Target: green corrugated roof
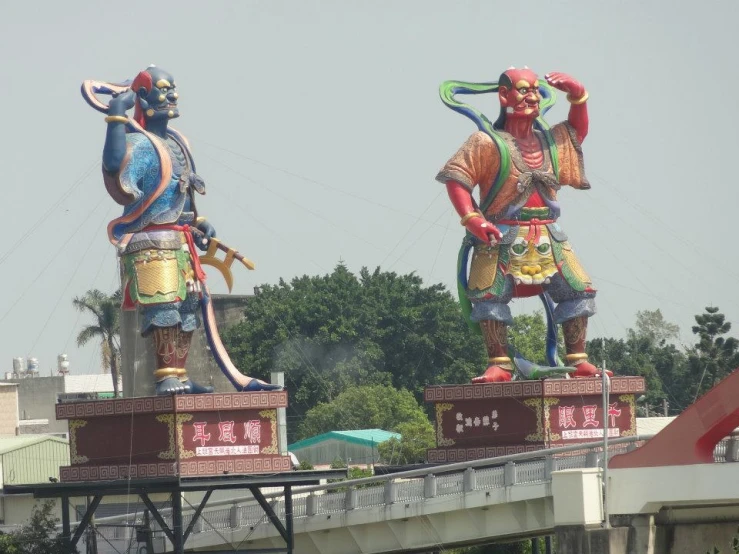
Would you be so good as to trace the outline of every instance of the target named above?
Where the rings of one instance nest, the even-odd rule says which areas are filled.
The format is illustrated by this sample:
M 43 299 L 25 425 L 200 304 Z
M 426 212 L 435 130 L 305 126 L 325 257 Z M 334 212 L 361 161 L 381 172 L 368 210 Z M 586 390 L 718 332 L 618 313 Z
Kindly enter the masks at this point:
M 386 441 L 392 438 L 401 438 L 400 434 L 379 429 L 366 429 L 362 430 L 334 431 L 299 441 L 288 446 L 288 450 L 292 451 L 310 446 L 329 440 L 338 440 L 368 446 L 372 446 Z
M 46 435 L 24 435 L 26 436 L 4 437 L 0 437 L 0 455 L 22 448 L 30 446 L 47 440 L 67 444 L 66 440 L 57 437 Z

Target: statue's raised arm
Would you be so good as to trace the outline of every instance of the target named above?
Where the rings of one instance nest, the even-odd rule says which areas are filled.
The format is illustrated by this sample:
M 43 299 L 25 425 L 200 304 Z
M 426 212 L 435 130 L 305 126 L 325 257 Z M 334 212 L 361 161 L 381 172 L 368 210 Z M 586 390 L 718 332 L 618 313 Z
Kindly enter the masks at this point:
M 154 373 L 157 394 L 199 393 L 212 392 L 213 388 L 198 385 L 188 377 L 185 365 L 193 332 L 199 325 L 199 311 L 203 315 L 208 342 L 219 366 L 238 390 L 273 390 L 281 388 L 244 375 L 232 365 L 218 334 L 210 297 L 196 246 L 209 252 L 210 264 L 229 272 L 227 263 L 212 259 L 217 247 L 223 249 L 213 227 L 196 209 L 196 194 L 205 194 L 205 183 L 195 170 L 195 163 L 188 143 L 184 136 L 169 126 L 171 120 L 179 117 L 179 94 L 174 77 L 162 68 L 151 66 L 136 76 L 130 84 L 113 84 L 90 81 L 83 83 L 82 94 L 91 106 L 106 114 L 107 129 L 103 151 L 103 176 L 106 188 L 113 199 L 123 206 L 123 214 L 108 225 L 109 239 L 118 249 L 122 264 L 124 309 L 140 309 L 143 315 L 141 334 L 152 337 L 155 347 L 156 366 Z M 251 268 L 249 261 L 226 247 L 228 263 L 235 257 Z M 102 94 L 113 95 L 106 106 L 97 96 Z M 126 113 L 133 108 L 132 118 Z
M 582 267 L 558 221 L 561 214 L 558 192 L 562 186 L 589 190 L 590 185 L 585 175 L 581 145 L 588 132 L 587 93 L 582 83 L 559 71 L 546 75 L 545 85 L 531 69 L 508 68 L 495 83 L 445 82 L 441 88 L 442 99 L 449 107 L 469 117 L 478 125 L 478 129 L 449 160 L 436 177 L 443 183 L 467 233 L 460 252 L 458 267 L 460 298 L 469 323 L 479 325 L 489 356 L 488 368 L 472 382 L 509 381 L 515 365 L 525 373 L 531 373 L 529 363 L 525 372 L 516 362 L 516 352 L 508 345 L 507 330 L 513 321 L 508 303 L 514 298 L 540 295 L 545 301 L 552 327 L 548 336 L 548 358 L 551 365 L 576 377 L 593 377 L 600 372 L 588 359 L 585 349 L 587 321 L 595 312 L 595 291 L 590 278 Z M 455 94 L 479 94 L 497 92 L 500 110 L 494 123 L 474 108 L 454 99 Z M 547 110 L 554 102 L 552 87 L 565 92 L 571 105 L 568 120 L 550 128 L 543 119 L 542 100 Z M 555 324 L 561 324 L 564 332 L 567 366 L 562 366 L 557 357 Z M 475 200 L 474 192 L 479 192 L 479 202 Z

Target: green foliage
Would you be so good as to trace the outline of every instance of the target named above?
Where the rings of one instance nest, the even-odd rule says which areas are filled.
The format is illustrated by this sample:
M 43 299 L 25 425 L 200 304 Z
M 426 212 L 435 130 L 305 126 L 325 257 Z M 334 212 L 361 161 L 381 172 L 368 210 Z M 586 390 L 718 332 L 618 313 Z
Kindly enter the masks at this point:
M 448 554 L 531 554 L 532 550 L 531 539 L 517 542 L 493 544 L 469 547 L 457 549 L 448 550 Z M 543 548 L 539 550 L 543 552 Z
M 473 335 L 463 321 L 457 301 L 442 285 L 424 286 L 420 277 L 363 268 L 356 276 L 340 263 L 331 274 L 320 276 L 305 276 L 260 287 L 260 293 L 250 300 L 245 310 L 246 320 L 225 333 L 224 340 L 234 362 L 251 375 L 264 377 L 277 368 L 286 371 L 286 382 L 291 401 L 290 435 L 296 434 L 296 424 L 308 410 L 321 403 L 331 402 L 343 392 L 359 385 L 385 385 L 410 391 L 419 401 L 426 384 L 463 383 L 478 374 L 486 359 L 483 345 L 478 336 Z M 357 428 L 368 428 L 367 423 Z
M 514 317 L 513 325 L 509 329 L 509 341 L 523 357 L 529 361 L 542 365 L 548 365 L 546 358 L 546 340 L 547 328 L 545 320 L 541 311 L 538 311 L 532 314 L 521 314 Z
M 698 341 L 693 347 L 679 348 L 667 341 L 677 337 L 679 333 L 677 326 L 665 321 L 659 310 L 638 312 L 636 329 L 629 329 L 626 339 L 601 338 L 590 340 L 587 345 L 587 350 L 592 360 L 607 360 L 609 368 L 617 375 L 641 375 L 645 377 L 647 388 L 645 405 L 649 414 L 662 413 L 663 400 L 669 401 L 669 415 L 677 415 L 726 376 L 739 365 L 739 340 L 725 336 L 731 329 L 731 325 L 717 307 L 708 307 L 704 313 L 695 316 L 696 324 L 691 330 L 698 336 Z
M 120 364 L 120 308 L 122 296 L 120 289 L 110 296 L 96 289 L 86 291 L 85 296 L 73 298 L 73 305 L 78 311 L 92 315 L 94 320 L 93 324 L 85 326 L 79 333 L 77 337 L 77 346 L 82 346 L 95 338 L 101 342 L 102 367 L 110 370 L 113 381 L 114 395 L 118 397 L 119 372 Z
M 661 310 L 658 309 L 653 311 L 647 310 L 637 312 L 636 317 L 636 323 L 634 333 L 640 338 L 646 339 L 653 345 L 659 345 L 678 338 L 679 336 L 679 326 L 666 321 L 662 315 Z
M 679 352 L 671 345 L 656 346 L 647 339 L 639 336 L 630 329 L 626 339 L 599 338 L 588 341 L 586 349 L 591 360 L 601 366 L 605 360 L 608 369 L 614 372 L 614 375 L 635 375 L 644 377 L 646 385 L 646 405 L 651 407 L 651 412 L 661 408 L 663 399 L 667 397 L 665 386 L 664 375 L 657 368 L 658 360 L 665 373 L 677 362 L 682 366 L 685 362 L 685 356 Z
M 338 395 L 332 402 L 321 403 L 308 411 L 299 427 L 299 438 L 307 438 L 331 431 L 375 428 L 393 431 L 400 423 L 428 423 L 426 415 L 412 394 L 405 390 L 399 390 L 387 385 L 368 385 L 351 388 Z
M 400 423 L 391 430 L 401 434 L 401 439 L 392 438 L 382 443 L 378 446 L 380 458 L 384 463 L 391 465 L 400 465 L 425 462 L 427 450 L 436 446 L 434 426 L 425 418 L 424 420 Z
M 40 504 L 35 505 L 28 523 L 18 530 L 9 534 L 0 535 L 0 551 L 4 554 L 77 554 L 78 550 L 65 547 L 60 537 L 56 532 L 56 526 L 59 520 L 53 516 L 54 501 L 48 500 Z
M 352 467 L 348 469 L 348 479 L 359 479 L 373 476 L 373 472 L 371 468 Z
M 309 461 L 305 460 L 301 460 L 298 467 L 298 470 L 312 470 L 315 468 L 314 467 Z
M 706 313 L 695 316 L 697 325 L 692 327 L 693 333 L 697 335 L 699 340 L 690 356 L 690 368 L 700 374 L 695 390 L 695 397 L 700 396 L 709 390 L 739 365 L 739 341 L 732 337 L 724 337 L 731 329 L 731 323 L 725 321 L 725 315 L 719 312 L 717 307 L 705 307 Z

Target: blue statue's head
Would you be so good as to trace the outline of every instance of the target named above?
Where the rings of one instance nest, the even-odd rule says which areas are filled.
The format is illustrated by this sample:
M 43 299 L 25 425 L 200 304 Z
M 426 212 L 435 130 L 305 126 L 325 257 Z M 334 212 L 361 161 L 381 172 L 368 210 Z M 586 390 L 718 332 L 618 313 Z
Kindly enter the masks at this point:
M 168 72 L 155 66 L 151 66 L 145 70 L 139 73 L 132 83 L 131 88 L 137 95 L 134 118 L 142 127 L 146 128 L 148 122 L 167 120 L 179 117 L 179 112 L 177 104 L 178 98 L 174 77 Z

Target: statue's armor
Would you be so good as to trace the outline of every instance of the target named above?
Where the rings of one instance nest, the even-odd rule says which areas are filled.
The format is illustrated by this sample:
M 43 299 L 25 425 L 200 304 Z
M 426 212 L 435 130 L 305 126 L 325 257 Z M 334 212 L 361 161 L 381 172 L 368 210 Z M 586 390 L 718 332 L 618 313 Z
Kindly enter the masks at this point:
M 124 208 L 124 215 L 134 213 L 156 191 L 159 195 L 136 218 L 112 227 L 114 237 L 124 245 L 121 256 L 124 280 L 124 309 L 134 309 L 136 305 L 141 306 L 143 315 L 142 333 L 149 333 L 153 327 L 171 327 L 179 324 L 183 331 L 192 331 L 199 326 L 198 311 L 199 304 L 189 251 L 182 230 L 156 229 L 156 226 L 194 224 L 195 215 L 191 189 L 196 181 L 202 192 L 202 181 L 192 170 L 189 152 L 184 143 L 169 135 L 165 141 L 148 134 L 130 133 L 126 136 L 130 155 L 118 173 L 118 184 L 124 190 L 132 192 L 137 200 Z M 162 162 L 171 166 L 171 176 L 167 183 L 162 182 L 162 166 L 159 155 L 163 155 Z
M 513 137 L 502 131 L 498 131 L 511 156 L 510 171 L 483 215 L 502 232 L 502 237 L 493 247 L 476 241 L 468 278 L 467 295 L 472 304 L 471 321 L 495 320 L 511 325 L 512 319 L 508 303 L 516 294 L 521 285 L 532 285 L 548 292 L 557 305 L 554 316 L 557 324 L 579 316 L 589 316 L 595 313 L 595 293 L 591 280 L 583 269 L 557 220 L 560 214 L 557 192 L 563 184 L 579 188 L 590 188 L 584 173 L 581 147 L 572 128 L 565 122 L 551 128 L 559 169 L 559 180 L 555 175 L 553 162 L 544 136 L 536 132 L 544 154 L 541 167 L 533 169 L 526 164 Z M 472 190 L 479 186 L 481 199 L 490 194 L 500 167 L 500 152 L 491 138 L 483 132 L 475 132 L 437 175 L 437 180 L 445 183 L 452 180 Z M 530 202 L 535 194 L 536 202 Z

